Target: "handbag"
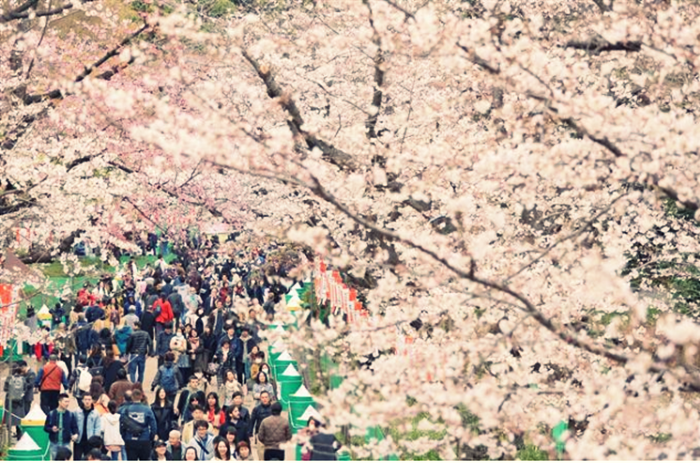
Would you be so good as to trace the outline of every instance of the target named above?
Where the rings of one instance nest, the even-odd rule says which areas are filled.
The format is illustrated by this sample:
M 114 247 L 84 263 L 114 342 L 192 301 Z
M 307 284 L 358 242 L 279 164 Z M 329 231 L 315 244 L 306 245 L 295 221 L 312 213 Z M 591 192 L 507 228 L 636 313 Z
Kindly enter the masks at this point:
M 211 375 L 214 375 L 218 373 L 220 366 L 218 363 L 212 362 L 208 364 L 207 372 Z

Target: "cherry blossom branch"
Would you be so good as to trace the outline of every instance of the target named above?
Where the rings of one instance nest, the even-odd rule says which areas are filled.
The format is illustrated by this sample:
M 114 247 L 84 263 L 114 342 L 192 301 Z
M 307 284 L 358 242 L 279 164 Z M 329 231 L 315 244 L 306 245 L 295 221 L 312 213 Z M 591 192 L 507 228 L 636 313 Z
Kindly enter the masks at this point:
M 67 10 L 74 8 L 74 3 L 69 3 L 53 9 L 31 13 L 26 10 L 37 6 L 39 0 L 29 0 L 14 10 L 0 16 L 0 24 L 9 22 L 15 20 L 28 18 L 31 16 L 41 17 L 57 15 Z M 83 3 L 91 2 L 96 0 L 82 0 Z
M 123 48 L 148 29 L 154 29 L 157 25 L 152 25 L 147 23 L 125 38 L 117 45 L 106 53 L 96 61 L 90 65 L 84 67 L 83 71 L 72 81 L 75 83 L 80 83 L 99 67 L 110 59 L 118 55 Z M 62 99 L 65 95 L 58 88 L 42 94 L 36 94 L 26 95 L 24 98 L 25 105 L 37 103 L 49 99 Z M 125 63 L 121 63 L 95 77 L 102 80 L 109 80 L 122 69 L 135 61 L 133 57 Z
M 382 88 L 385 74 L 382 68 L 384 61 L 381 40 L 380 36 L 375 26 L 374 22 L 372 9 L 369 0 L 362 0 L 369 12 L 369 22 L 370 26 L 373 31 L 372 41 L 377 48 L 374 59 L 374 81 L 375 85 L 373 94 L 371 110 L 365 124 L 367 131 L 366 135 L 368 139 L 377 138 L 376 127 L 381 107 L 382 97 Z
M 612 200 L 608 206 L 595 215 L 581 226 L 579 229 L 561 238 L 554 243 L 522 267 L 515 273 L 511 275 L 502 282 L 506 283 L 514 278 L 549 254 L 555 248 L 562 243 L 578 236 L 590 228 L 598 219 L 604 215 L 611 209 L 613 205 L 629 193 L 626 192 L 619 195 Z
M 298 108 L 293 98 L 282 90 L 273 76 L 269 65 L 261 65 L 244 49 L 242 52 L 243 57 L 249 62 L 265 85 L 267 89 L 267 93 L 270 98 L 277 98 L 282 107 L 291 117 L 287 122 L 294 136 L 301 136 L 309 149 L 317 148 L 321 150 L 325 159 L 338 167 L 342 170 L 355 171 L 358 167 L 356 161 L 353 156 L 343 151 L 307 132 L 303 129 L 304 121 Z
M 571 116 L 567 118 L 559 118 L 560 121 L 574 130 L 578 136 L 584 137 L 601 146 L 618 158 L 623 157 L 629 157 L 626 153 L 606 137 L 599 137 L 595 136 L 584 127 L 577 123 Z M 647 183 L 656 188 L 667 197 L 677 202 L 690 211 L 698 211 L 700 208 L 700 202 L 693 200 L 680 198 L 677 192 L 671 188 L 659 185 L 659 179 L 657 175 L 653 175 L 650 182 Z M 457 43 L 456 45 L 468 54 L 467 59 L 481 68 L 493 75 L 500 75 L 500 69 L 493 66 L 475 53 L 475 51 Z M 559 113 L 558 109 L 552 105 L 549 99 L 536 94 L 532 92 L 526 92 L 527 96 L 545 103 L 549 111 L 555 115 Z
M 355 222 L 386 238 L 397 241 L 426 255 L 460 277 L 480 285 L 506 294 L 517 300 L 523 305 L 522 309 L 529 314 L 542 326 L 564 342 L 574 347 L 579 348 L 595 355 L 604 357 L 622 364 L 628 363 L 631 359 L 624 355 L 612 352 L 603 347 L 590 344 L 580 339 L 574 334 L 563 328 L 559 328 L 543 314 L 524 296 L 505 285 L 478 277 L 476 274 L 474 260 L 468 272 L 460 269 L 449 263 L 446 259 L 439 256 L 436 252 L 386 229 L 382 228 L 350 211 L 346 206 L 337 200 L 334 196 L 324 189 L 320 182 L 313 174 L 309 174 L 313 183 L 312 192 L 333 206 L 339 211 Z M 647 370 L 654 372 L 659 372 L 668 370 L 663 365 L 651 364 Z

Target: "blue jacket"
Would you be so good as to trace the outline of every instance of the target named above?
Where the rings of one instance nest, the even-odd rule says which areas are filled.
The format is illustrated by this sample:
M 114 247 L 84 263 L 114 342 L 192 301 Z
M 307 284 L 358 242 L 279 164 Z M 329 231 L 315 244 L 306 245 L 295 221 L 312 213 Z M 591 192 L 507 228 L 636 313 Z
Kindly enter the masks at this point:
M 70 447 L 71 436 L 78 434 L 78 426 L 74 414 L 69 411 L 65 411 L 63 419 L 63 430 L 62 443 Z M 58 416 L 58 408 L 50 412 L 46 418 L 44 428 L 45 432 L 47 432 L 49 436 L 49 440 L 54 444 L 58 443 L 58 432 L 53 432 L 52 429 L 54 426 L 58 426 L 59 417 Z
M 121 328 L 117 329 L 114 333 L 114 337 L 119 350 L 121 354 L 125 354 L 126 352 L 127 341 L 132 332 L 132 327 L 126 325 Z
M 79 353 L 87 353 L 87 351 L 91 349 L 93 345 L 99 343 L 99 336 L 93 328 L 92 323 L 81 326 L 75 333 L 76 346 Z
M 122 433 L 122 438 L 126 441 L 153 441 L 158 431 L 155 417 L 151 409 L 148 405 L 141 403 L 129 403 L 119 409 L 119 414 L 129 416 L 143 426 L 143 432 L 139 435 L 132 435 L 131 433 L 127 432 Z
M 170 333 L 163 331 L 158 334 L 157 341 L 156 355 L 160 357 L 164 357 L 167 352 L 170 351 L 170 343 L 172 339 L 175 335 L 172 329 Z
M 91 323 L 97 320 L 104 318 L 105 314 L 104 310 L 96 305 L 95 306 L 91 306 L 87 309 L 85 313 L 86 319 L 89 323 Z
M 97 435 L 100 436 L 102 431 L 101 422 L 101 418 L 97 411 L 93 408 L 88 412 L 87 423 L 87 429 L 83 429 L 84 417 L 84 410 L 81 408 L 74 412 L 74 416 L 77 423 L 78 431 L 78 442 L 80 442 L 85 431 L 87 434 L 87 439 Z

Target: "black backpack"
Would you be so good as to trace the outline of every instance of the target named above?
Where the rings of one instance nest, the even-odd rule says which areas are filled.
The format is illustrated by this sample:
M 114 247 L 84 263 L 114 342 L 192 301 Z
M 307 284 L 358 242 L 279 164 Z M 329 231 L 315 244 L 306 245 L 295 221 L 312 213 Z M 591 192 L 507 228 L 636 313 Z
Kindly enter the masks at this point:
M 143 425 L 128 415 L 129 410 L 128 406 L 122 415 L 121 413 L 120 420 L 120 433 L 123 435 L 129 434 L 132 436 L 139 437 L 144 430 L 146 425 Z
M 93 365 L 94 366 L 89 369 L 89 372 L 93 377 L 98 376 L 104 377 L 104 369 L 103 364 L 102 366 L 103 361 L 102 357 L 99 357 L 97 364 Z

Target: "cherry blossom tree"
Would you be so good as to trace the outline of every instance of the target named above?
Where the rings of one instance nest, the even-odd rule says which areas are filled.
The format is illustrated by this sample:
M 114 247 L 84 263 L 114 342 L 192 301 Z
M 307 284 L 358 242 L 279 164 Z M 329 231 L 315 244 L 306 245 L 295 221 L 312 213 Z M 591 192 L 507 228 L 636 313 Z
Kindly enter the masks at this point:
M 522 440 L 553 450 L 549 429 L 562 420 L 570 422 L 566 456 L 575 459 L 689 457 L 696 444 L 699 326 L 678 311 L 672 294 L 642 278 L 651 267 L 666 277 L 696 271 L 698 208 L 698 111 L 700 50 L 700 8 L 693 2 L 583 2 L 366 0 L 362 2 L 290 2 L 272 12 L 249 10 L 213 21 L 183 6 L 155 9 L 137 23 L 106 19 L 110 38 L 123 37 L 100 51 L 77 45 L 79 38 L 43 37 L 39 27 L 5 43 L 6 56 L 19 54 L 19 43 L 35 43 L 36 64 L 1 71 L 17 77 L 6 118 L 2 172 L 17 193 L 3 192 L 3 217 L 41 222 L 43 232 L 83 233 L 127 247 L 117 230 L 174 225 L 183 209 L 186 224 L 223 217 L 249 230 L 308 245 L 344 273 L 365 299 L 373 321 L 361 326 L 311 324 L 313 336 L 300 333 L 285 342 L 324 350 L 338 360 L 349 378 L 321 400 L 331 425 L 352 425 L 358 433 L 369 424 L 399 423 L 425 412 L 420 429 L 436 431 L 432 438 L 387 440 L 373 453 L 399 449 L 419 455 L 433 449 L 445 458 L 461 458 L 481 447 L 490 457 L 513 456 Z M 406 335 L 414 339 L 408 355 L 390 353 Z M 55 51 L 71 42 L 69 64 Z M 372 352 L 370 368 L 356 368 Z

